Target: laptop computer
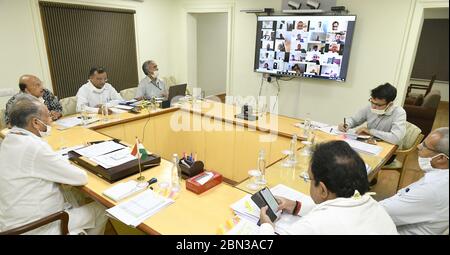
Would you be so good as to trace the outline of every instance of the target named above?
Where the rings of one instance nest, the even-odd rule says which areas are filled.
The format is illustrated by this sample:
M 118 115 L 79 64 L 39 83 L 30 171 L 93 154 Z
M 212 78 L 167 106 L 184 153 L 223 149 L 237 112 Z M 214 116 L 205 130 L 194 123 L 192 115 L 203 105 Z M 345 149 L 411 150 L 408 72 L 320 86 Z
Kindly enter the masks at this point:
M 170 107 L 171 103 L 171 102 L 175 97 L 180 96 L 185 96 L 185 95 L 187 84 L 178 84 L 180 85 L 175 85 L 170 87 L 169 89 L 168 100 L 163 101 L 161 104 L 161 108 L 166 108 Z

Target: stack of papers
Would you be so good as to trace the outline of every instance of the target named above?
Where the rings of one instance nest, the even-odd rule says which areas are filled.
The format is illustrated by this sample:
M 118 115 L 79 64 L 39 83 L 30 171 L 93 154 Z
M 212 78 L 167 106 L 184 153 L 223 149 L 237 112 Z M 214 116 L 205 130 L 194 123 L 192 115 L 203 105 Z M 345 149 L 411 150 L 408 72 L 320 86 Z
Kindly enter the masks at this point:
M 124 148 L 113 152 L 98 156 L 89 158 L 89 159 L 105 168 L 106 169 L 118 166 L 136 159 L 137 158 L 132 155 L 131 154 L 131 150 L 128 148 Z
M 174 202 L 172 199 L 166 198 L 155 193 L 151 190 L 147 190 L 142 193 L 134 197 L 127 201 L 106 210 L 107 214 L 115 218 L 120 221 L 129 226 L 135 227 L 144 221 L 148 218 L 155 214 L 163 208 L 169 205 Z
M 67 159 L 69 159 L 68 152 L 70 151 L 79 149 L 85 147 L 84 145 L 78 145 L 76 146 L 68 147 L 60 150 L 56 152 L 60 155 Z
M 314 129 L 318 129 L 327 127 L 331 126 L 328 124 L 315 121 L 311 121 L 311 127 Z M 293 125 L 300 128 L 302 128 L 306 127 L 304 126 L 304 122 L 302 123 L 297 123 Z
M 255 235 L 259 234 L 260 230 L 260 227 L 256 224 L 255 223 L 241 218 L 237 224 L 233 226 L 234 227 L 225 234 L 228 235 Z
M 60 129 L 65 129 L 70 128 L 75 126 L 80 125 L 82 124 L 82 120 L 80 118 L 76 117 L 71 117 L 67 118 L 63 118 L 56 121 L 55 120 L 55 124 L 56 124 L 62 128 Z
M 259 220 L 260 210 L 258 206 L 252 201 L 250 195 L 247 195 L 233 204 L 232 203 L 231 207 L 235 213 L 240 219 L 245 221 L 244 226 L 238 226 L 238 223 L 235 227 L 243 228 L 246 230 L 251 229 L 250 227 L 246 226 L 250 223 L 256 225 Z M 307 213 L 316 205 L 309 196 L 281 184 L 280 184 L 270 189 L 274 196 L 278 196 L 287 198 L 291 200 L 297 200 L 302 202 L 301 216 Z M 278 233 L 286 233 L 285 229 L 286 229 L 300 219 L 300 217 L 289 214 L 282 213 L 275 223 L 275 231 Z M 232 231 L 238 232 L 243 230 L 233 230 L 233 228 L 229 233 Z
M 92 145 L 79 149 L 78 149 L 74 151 L 81 155 L 86 157 L 91 158 L 106 154 L 111 152 L 125 148 L 127 147 L 123 145 L 112 141 L 107 141 Z
M 348 143 L 354 150 L 365 153 L 377 156 L 382 151 L 382 147 L 355 140 L 349 139 L 345 139 L 344 141 Z
M 130 110 L 134 108 L 133 106 L 125 105 L 117 105 L 113 107 L 115 108 L 125 110 Z
M 138 185 L 139 183 L 138 182 L 134 180 L 130 180 L 130 181 L 124 183 L 120 183 L 104 191 L 103 194 L 109 198 L 110 198 L 115 201 L 118 201 L 123 199 L 133 194 L 142 190 L 146 189 L 148 185 L 148 183 L 146 183 L 147 185 Z

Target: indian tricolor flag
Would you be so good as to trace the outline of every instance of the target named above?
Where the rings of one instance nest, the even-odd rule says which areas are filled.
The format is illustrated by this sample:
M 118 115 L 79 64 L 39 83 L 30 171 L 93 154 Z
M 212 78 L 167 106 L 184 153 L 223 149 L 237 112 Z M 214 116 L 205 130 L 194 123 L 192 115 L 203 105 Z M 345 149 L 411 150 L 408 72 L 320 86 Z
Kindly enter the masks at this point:
M 141 144 L 137 138 L 136 137 L 136 142 L 131 152 L 131 156 L 132 155 L 136 157 L 142 159 L 140 160 L 145 160 L 148 156 L 147 152 L 143 145 Z

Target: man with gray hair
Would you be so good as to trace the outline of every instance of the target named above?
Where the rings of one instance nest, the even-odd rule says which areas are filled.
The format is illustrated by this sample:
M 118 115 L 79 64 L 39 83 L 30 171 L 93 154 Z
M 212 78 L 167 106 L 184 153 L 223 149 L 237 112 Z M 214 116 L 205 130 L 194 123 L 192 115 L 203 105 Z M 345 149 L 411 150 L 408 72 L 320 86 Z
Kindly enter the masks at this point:
M 90 234 L 102 234 L 107 220 L 103 207 L 94 202 L 77 208 L 64 201 L 64 197 L 60 184 L 76 186 L 86 185 L 88 179 L 85 171 L 69 163 L 69 161 L 53 151 L 51 147 L 42 138 L 49 135 L 51 131 L 51 117 L 47 107 L 31 95 L 24 94 L 17 97 L 9 109 L 10 123 L 12 128 L 6 136 L 0 148 L 0 231 L 4 231 L 21 226 L 45 217 L 62 210 L 66 211 L 69 215 L 68 229 L 70 234 L 77 234 L 85 231 Z M 60 222 L 54 222 L 29 232 L 27 234 L 60 234 Z
M 442 234 L 449 229 L 449 127 L 444 127 L 435 130 L 428 135 L 418 147 L 418 162 L 420 167 L 425 173 L 424 177 L 408 186 L 398 191 L 396 195 L 380 202 L 392 218 L 395 223 L 400 234 L 419 234 L 423 235 L 428 234 Z
M 149 99 L 155 97 L 162 97 L 167 99 L 168 95 L 165 84 L 160 78 L 159 80 L 158 66 L 155 61 L 151 60 L 143 62 L 142 69 L 146 77 L 141 80 L 138 86 L 135 98 L 139 100 L 145 99 Z

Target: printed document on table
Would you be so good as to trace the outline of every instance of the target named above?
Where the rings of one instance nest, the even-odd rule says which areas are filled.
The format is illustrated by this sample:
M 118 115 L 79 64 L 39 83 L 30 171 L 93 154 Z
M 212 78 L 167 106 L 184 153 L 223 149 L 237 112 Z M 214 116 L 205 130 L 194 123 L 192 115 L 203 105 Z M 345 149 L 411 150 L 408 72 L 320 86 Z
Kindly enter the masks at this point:
M 110 153 L 110 152 L 125 148 L 127 146 L 120 144 L 113 141 L 106 141 L 97 144 L 91 145 L 81 149 L 76 150 L 74 151 L 83 156 L 90 158 L 96 157 L 105 154 Z
M 80 118 L 76 117 L 71 117 L 67 118 L 63 118 L 56 121 L 55 120 L 55 124 L 56 124 L 62 128 L 59 129 L 66 129 L 77 126 L 82 124 L 82 120 Z
M 107 213 L 127 225 L 135 227 L 159 211 L 163 208 L 169 205 L 175 201 L 155 193 L 151 190 L 147 190 L 142 193 L 136 196 L 125 202 L 119 204 L 105 211 L 108 212 Z
M 354 150 L 365 153 L 378 156 L 382 150 L 382 147 L 355 140 L 349 139 L 345 139 L 344 141 L 348 143 Z
M 121 165 L 128 162 L 136 159 L 137 158 L 132 155 L 131 154 L 131 150 L 128 148 L 123 148 L 123 149 L 95 157 L 89 158 L 91 160 L 100 165 L 106 169 Z

